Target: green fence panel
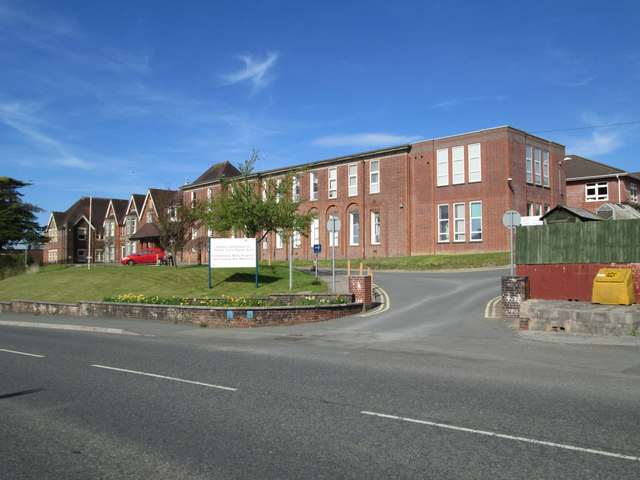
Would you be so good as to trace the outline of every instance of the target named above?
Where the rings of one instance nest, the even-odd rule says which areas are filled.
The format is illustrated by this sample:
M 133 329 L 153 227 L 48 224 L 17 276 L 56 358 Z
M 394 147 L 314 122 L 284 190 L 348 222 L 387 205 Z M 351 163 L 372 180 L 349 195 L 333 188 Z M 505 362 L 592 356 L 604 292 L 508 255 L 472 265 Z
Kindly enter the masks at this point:
M 624 262 L 635 263 L 640 262 L 640 220 L 621 220 L 617 221 L 598 221 L 579 223 L 554 224 L 516 228 L 516 264 L 592 263 Z

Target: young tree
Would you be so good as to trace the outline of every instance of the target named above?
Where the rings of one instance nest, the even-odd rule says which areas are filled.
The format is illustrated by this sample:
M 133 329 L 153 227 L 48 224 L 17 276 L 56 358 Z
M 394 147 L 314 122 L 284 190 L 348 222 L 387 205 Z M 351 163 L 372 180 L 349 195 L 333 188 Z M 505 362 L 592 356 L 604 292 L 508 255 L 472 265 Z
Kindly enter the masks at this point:
M 159 242 L 162 249 L 166 252 L 170 252 L 172 256 L 174 266 L 176 266 L 177 253 L 185 248 L 192 238 L 192 229 L 196 227 L 198 219 L 194 214 L 195 211 L 188 205 L 171 201 L 170 197 L 168 197 L 156 205 L 157 219 L 155 223 L 159 236 Z
M 297 172 L 289 172 L 280 177 L 262 180 L 253 171 L 255 162 L 259 159 L 259 153 L 254 150 L 251 159 L 241 162 L 238 167 L 242 175 L 221 179 L 221 188 L 218 194 L 200 205 L 196 210 L 196 214 L 206 228 L 221 234 L 228 234 L 232 232 L 242 232 L 246 238 L 256 238 L 259 243 L 271 232 L 277 232 L 287 238 L 292 236 L 295 231 L 307 237 L 311 219 L 311 215 L 298 213 L 300 201 L 293 198 L 293 189 Z
M 36 219 L 35 214 L 43 211 L 40 207 L 21 201 L 22 194 L 17 190 L 32 184 L 27 183 L 7 177 L 0 177 L 0 250 L 4 249 L 22 242 L 26 243 L 39 244 L 48 241 L 47 237 L 43 235 L 44 228 L 38 225 Z

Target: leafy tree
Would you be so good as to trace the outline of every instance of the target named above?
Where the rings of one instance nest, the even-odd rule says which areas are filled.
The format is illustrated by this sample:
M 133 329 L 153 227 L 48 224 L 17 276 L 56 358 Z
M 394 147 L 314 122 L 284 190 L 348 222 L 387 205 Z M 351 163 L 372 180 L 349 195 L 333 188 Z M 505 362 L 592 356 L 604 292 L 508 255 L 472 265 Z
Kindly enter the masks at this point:
M 293 189 L 297 172 L 291 171 L 280 177 L 261 180 L 253 171 L 255 162 L 259 159 L 259 153 L 254 150 L 251 159 L 241 162 L 238 167 L 241 173 L 239 176 L 221 179 L 221 188 L 219 192 L 196 209 L 196 214 L 202 221 L 206 228 L 221 234 L 228 234 L 232 232 L 242 232 L 246 238 L 255 238 L 260 242 L 271 232 L 276 232 L 288 239 L 295 231 L 307 237 L 311 219 L 311 215 L 298 213 L 298 208 L 301 202 L 293 199 Z
M 191 240 L 192 231 L 197 225 L 198 219 L 194 214 L 194 210 L 188 205 L 173 202 L 170 197 L 167 197 L 156 205 L 157 219 L 155 223 L 159 236 L 159 242 L 162 249 L 166 252 L 170 252 L 173 259 L 173 264 L 177 267 L 176 261 L 178 252 L 183 250 Z
M 27 243 L 38 244 L 46 242 L 49 239 L 43 235 L 44 228 L 38 225 L 35 214 L 44 210 L 34 205 L 22 201 L 22 194 L 18 192 L 18 189 L 31 185 L 31 183 L 27 183 L 7 177 L 0 177 L 0 250 L 5 249 L 19 243 Z

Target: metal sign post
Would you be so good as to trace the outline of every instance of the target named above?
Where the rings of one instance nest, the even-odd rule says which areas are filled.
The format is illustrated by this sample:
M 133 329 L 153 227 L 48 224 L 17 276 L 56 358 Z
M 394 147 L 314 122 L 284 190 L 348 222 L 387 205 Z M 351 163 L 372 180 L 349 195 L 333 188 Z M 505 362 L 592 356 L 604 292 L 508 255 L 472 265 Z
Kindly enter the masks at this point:
M 327 224 L 327 228 L 332 236 L 331 240 L 332 248 L 332 277 L 333 289 L 332 293 L 336 293 L 335 265 L 335 251 L 336 235 L 339 231 L 341 227 L 340 221 L 337 217 L 337 215 L 332 215 L 329 220 Z
M 318 280 L 318 254 L 322 252 L 322 248 L 321 244 L 314 244 L 313 249 L 314 249 L 315 259 L 315 271 L 316 283 Z
M 509 210 L 504 214 L 503 218 L 503 222 L 504 226 L 510 229 L 510 252 L 511 276 L 514 276 L 514 250 L 513 246 L 514 242 L 514 233 L 515 227 L 521 225 L 521 216 L 517 211 L 513 210 Z

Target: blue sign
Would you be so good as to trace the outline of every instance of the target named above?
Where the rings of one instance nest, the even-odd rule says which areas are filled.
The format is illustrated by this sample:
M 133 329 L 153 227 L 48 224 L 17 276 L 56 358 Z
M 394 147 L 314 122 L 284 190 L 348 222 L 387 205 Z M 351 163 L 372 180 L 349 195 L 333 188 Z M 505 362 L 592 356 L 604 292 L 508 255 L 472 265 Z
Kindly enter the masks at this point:
M 314 254 L 318 254 L 322 252 L 321 244 L 314 244 L 313 248 L 314 250 Z

